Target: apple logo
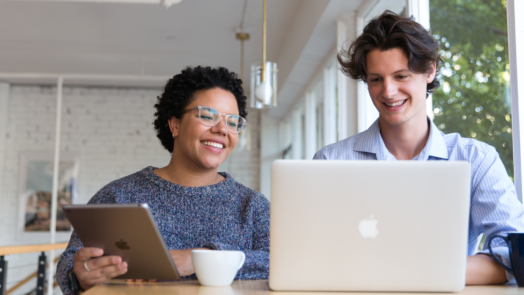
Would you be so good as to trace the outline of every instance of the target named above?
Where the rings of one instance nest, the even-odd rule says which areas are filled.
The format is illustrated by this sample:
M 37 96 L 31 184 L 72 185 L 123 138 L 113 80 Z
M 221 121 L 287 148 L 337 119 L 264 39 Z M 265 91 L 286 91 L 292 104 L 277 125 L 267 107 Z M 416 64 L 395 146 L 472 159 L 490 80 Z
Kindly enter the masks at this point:
M 122 239 L 120 239 L 120 241 L 115 242 L 116 247 L 122 250 L 129 250 L 130 248 L 127 244 L 127 242 Z
M 377 228 L 377 226 L 378 220 L 374 219 L 373 220 L 374 214 L 372 214 L 369 219 L 364 219 L 360 221 L 359 226 L 359 231 L 363 238 L 374 238 L 378 236 L 379 232 Z

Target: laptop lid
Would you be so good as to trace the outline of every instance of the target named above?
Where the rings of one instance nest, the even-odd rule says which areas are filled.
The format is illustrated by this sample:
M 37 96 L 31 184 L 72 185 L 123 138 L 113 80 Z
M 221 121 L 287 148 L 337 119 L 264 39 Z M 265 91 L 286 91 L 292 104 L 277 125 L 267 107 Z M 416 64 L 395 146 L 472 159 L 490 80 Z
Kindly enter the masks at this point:
M 91 205 L 64 205 L 63 210 L 85 247 L 95 247 L 104 249 L 104 255 L 114 255 L 121 256 L 128 264 L 128 272 L 114 279 L 143 279 L 176 280 L 180 278 L 176 267 L 149 211 L 147 204 L 95 204 Z
M 470 192 L 470 168 L 468 162 L 428 161 L 347 161 L 277 160 L 272 164 L 271 191 L 270 266 L 269 285 L 272 290 L 285 291 L 392 291 L 451 292 L 463 290 L 465 283 Z

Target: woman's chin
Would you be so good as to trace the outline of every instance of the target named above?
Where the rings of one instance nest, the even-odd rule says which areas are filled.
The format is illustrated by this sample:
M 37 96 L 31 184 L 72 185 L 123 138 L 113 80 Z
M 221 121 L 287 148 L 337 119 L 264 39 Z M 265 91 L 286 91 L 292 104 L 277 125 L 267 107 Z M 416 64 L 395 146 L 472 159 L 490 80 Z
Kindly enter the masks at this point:
M 218 169 L 220 165 L 224 162 L 226 161 L 224 160 L 214 159 L 212 160 L 204 161 L 202 166 L 210 170 L 214 170 Z

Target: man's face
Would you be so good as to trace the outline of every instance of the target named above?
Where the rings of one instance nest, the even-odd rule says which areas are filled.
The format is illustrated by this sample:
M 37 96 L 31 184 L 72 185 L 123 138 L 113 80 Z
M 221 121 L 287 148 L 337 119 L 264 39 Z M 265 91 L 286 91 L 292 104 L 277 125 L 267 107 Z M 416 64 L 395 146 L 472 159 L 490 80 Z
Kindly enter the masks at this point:
M 425 124 L 426 120 L 426 95 L 427 83 L 430 83 L 435 78 L 435 65 L 430 73 L 417 74 L 410 71 L 408 67 L 408 60 L 401 48 L 394 48 L 386 51 L 374 50 L 368 53 L 366 57 L 367 75 L 367 80 L 368 90 L 374 104 L 380 115 L 380 123 L 395 126 L 409 122 L 417 124 Z

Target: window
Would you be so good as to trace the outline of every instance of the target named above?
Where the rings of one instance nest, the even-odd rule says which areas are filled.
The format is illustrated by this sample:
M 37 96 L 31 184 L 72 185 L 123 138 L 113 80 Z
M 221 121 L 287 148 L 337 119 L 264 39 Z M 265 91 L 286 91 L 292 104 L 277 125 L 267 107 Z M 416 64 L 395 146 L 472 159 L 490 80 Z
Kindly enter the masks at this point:
M 406 4 L 406 0 L 379 0 L 368 12 L 364 17 L 364 25 L 368 23 L 372 19 L 382 14 L 386 10 L 390 10 L 400 15 L 407 16 Z
M 324 98 L 323 109 L 324 113 L 323 118 L 323 145 L 328 145 L 334 143 L 338 140 L 338 102 L 337 79 L 337 64 L 336 60 L 332 60 L 325 70 L 324 75 L 324 90 Z
M 313 154 L 310 158 L 314 155 L 314 153 L 324 147 L 324 134 L 325 130 L 324 117 L 324 100 L 323 83 L 323 79 L 315 83 L 309 94 L 311 100 L 312 113 L 311 115 L 315 117 L 314 119 L 315 123 L 312 127 L 312 131 L 313 131 L 315 135 L 314 142 L 311 142 L 313 149 Z
M 513 179 L 513 158 L 511 104 L 509 85 L 509 64 L 506 7 L 505 1 L 488 1 L 476 0 L 464 1 L 430 0 L 430 9 L 431 31 L 439 42 L 443 61 L 440 78 L 441 86 L 433 95 L 434 123 L 445 133 L 457 132 L 464 137 L 474 138 L 494 146 L 497 150 L 509 174 Z
M 306 157 L 306 153 L 305 155 L 306 149 L 306 117 L 304 113 L 304 111 L 303 110 L 300 114 L 300 123 L 301 121 L 300 128 L 300 132 L 301 136 L 300 137 L 301 139 L 300 144 L 302 148 L 300 150 L 299 158 L 301 159 L 305 159 Z
M 315 82 L 310 85 L 301 102 L 291 113 L 292 131 L 289 136 L 293 138 L 290 149 L 286 150 L 289 147 L 281 147 L 285 151 L 285 157 L 296 159 L 312 159 L 315 153 L 326 145 L 337 142 L 338 130 L 338 109 L 337 86 L 337 63 L 334 57 L 320 69 L 320 73 Z M 285 137 L 280 140 L 286 142 Z M 333 52 L 333 57 L 337 52 Z
M 291 119 L 288 117 L 279 122 L 279 149 L 283 151 L 282 154 L 282 158 L 285 159 L 292 159 L 292 128 Z
M 304 159 L 305 135 L 304 109 L 304 105 L 301 104 L 292 111 L 291 116 L 291 128 L 292 132 L 291 137 L 292 135 L 291 146 L 291 159 Z
M 316 149 L 317 151 L 324 147 L 324 123 L 323 125 L 324 119 L 324 103 L 322 99 L 317 99 L 316 101 L 316 105 L 315 114 L 317 119 L 316 130 Z

